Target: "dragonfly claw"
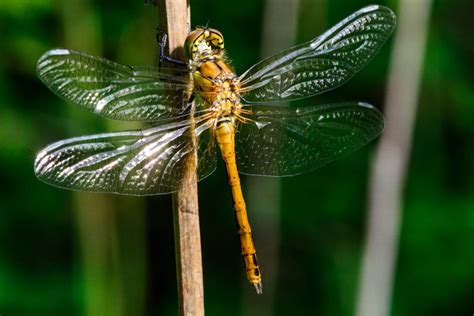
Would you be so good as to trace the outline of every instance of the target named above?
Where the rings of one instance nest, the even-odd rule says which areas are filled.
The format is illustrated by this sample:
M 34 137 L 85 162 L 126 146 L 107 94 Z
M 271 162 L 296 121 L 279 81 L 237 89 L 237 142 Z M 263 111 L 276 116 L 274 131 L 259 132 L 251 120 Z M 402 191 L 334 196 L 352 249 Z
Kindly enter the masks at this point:
M 180 60 L 174 59 L 170 57 L 165 54 L 165 50 L 167 43 L 167 37 L 168 37 L 167 33 L 157 28 L 156 40 L 157 40 L 160 51 L 159 67 L 161 67 L 162 61 L 164 60 L 170 63 L 181 66 L 185 66 L 188 64 Z

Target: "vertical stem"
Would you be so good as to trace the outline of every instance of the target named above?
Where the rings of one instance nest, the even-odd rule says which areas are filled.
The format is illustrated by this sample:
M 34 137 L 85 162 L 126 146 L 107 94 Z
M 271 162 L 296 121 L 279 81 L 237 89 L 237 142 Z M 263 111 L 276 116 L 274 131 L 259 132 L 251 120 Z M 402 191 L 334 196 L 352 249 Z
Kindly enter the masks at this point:
M 175 245 L 177 269 L 178 292 L 180 315 L 204 315 L 204 301 L 201 250 L 199 220 L 196 170 L 197 166 L 196 152 L 194 151 L 185 158 L 185 171 L 178 190 L 173 197 L 173 204 L 175 235 Z M 185 0 L 161 0 L 158 5 L 160 21 L 160 29 L 166 32 L 168 36 L 168 52 L 173 58 L 182 59 L 182 47 L 190 28 L 190 10 L 189 3 Z M 196 141 L 194 136 L 190 135 L 191 140 L 195 145 Z
M 394 269 L 396 260 L 401 218 L 403 203 L 403 194 L 408 160 L 410 153 L 412 133 L 421 76 L 427 29 L 431 4 L 431 0 L 421 0 L 417 1 L 400 0 L 399 22 L 392 54 L 392 61 L 388 84 L 385 109 L 387 122 L 387 127 L 379 143 L 370 177 L 369 200 L 369 209 L 366 242 L 359 285 L 359 289 L 356 315 L 363 316 L 384 316 L 390 314 L 390 304 L 392 293 Z

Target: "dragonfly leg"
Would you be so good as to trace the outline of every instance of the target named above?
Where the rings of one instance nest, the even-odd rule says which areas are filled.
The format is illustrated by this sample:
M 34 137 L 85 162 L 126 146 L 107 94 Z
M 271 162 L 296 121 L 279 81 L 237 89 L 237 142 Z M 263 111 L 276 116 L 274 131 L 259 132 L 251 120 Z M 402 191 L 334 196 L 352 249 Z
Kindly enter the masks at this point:
M 190 104 L 194 101 L 195 97 L 195 96 L 193 93 L 191 96 L 187 101 L 188 104 Z
M 192 108 L 195 97 L 194 95 L 189 96 L 189 93 L 187 92 L 183 92 L 182 106 L 182 110 L 179 111 L 179 114 L 183 114 L 188 113 L 193 110 L 192 109 Z
M 174 59 L 166 55 L 164 51 L 166 46 L 167 40 L 167 33 L 162 31 L 159 29 L 157 29 L 156 40 L 157 38 L 158 45 L 160 48 L 160 56 L 159 65 L 161 68 L 161 64 L 163 60 L 164 60 L 170 63 L 181 66 L 187 66 L 187 63 L 184 62 L 180 60 Z

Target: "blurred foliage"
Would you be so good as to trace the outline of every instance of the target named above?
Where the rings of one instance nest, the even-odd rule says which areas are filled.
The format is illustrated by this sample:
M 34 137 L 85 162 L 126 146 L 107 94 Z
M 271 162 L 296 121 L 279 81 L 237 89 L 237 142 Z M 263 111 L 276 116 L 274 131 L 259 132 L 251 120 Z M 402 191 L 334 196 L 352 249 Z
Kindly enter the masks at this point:
M 0 195 L 0 315 L 83 315 L 85 304 L 76 217 L 72 209 L 72 193 L 43 184 L 34 177 L 32 167 L 35 153 L 50 142 L 70 136 L 72 130 L 89 134 L 105 130 L 105 121 L 63 102 L 44 87 L 35 75 L 35 64 L 41 53 L 65 43 L 63 1 L 39 0 L 2 0 L 0 4 L 0 142 L 0 170 L 3 185 Z M 474 311 L 474 132 L 474 71 L 473 11 L 472 0 L 436 1 L 433 7 L 413 148 L 405 193 L 404 210 L 392 308 L 393 316 L 471 315 Z M 281 180 L 283 188 L 278 286 L 275 315 L 353 315 L 364 234 L 368 168 L 373 145 L 313 173 Z M 208 315 L 238 315 L 243 275 L 230 192 L 224 185 L 227 181 L 222 162 L 217 172 L 199 185 L 205 285 L 206 310 Z M 119 244 L 127 243 L 129 236 L 143 235 L 142 244 L 123 249 L 146 247 L 147 265 L 145 315 L 177 315 L 177 308 L 171 206 L 169 196 L 158 196 L 145 199 L 146 231 L 136 231 L 122 224 L 132 218 L 133 208 L 117 213 Z M 157 49 L 155 41 L 156 7 L 143 7 L 143 1 L 97 1 L 76 3 L 87 6 L 100 31 L 94 47 L 101 48 L 103 56 L 127 64 L 156 64 Z M 250 0 L 236 2 L 191 0 L 192 25 L 211 25 L 225 34 L 228 53 L 239 74 L 260 59 L 260 49 L 263 2 Z M 391 45 L 390 41 L 372 62 L 349 83 L 329 94 L 305 101 L 322 103 L 328 100 L 362 100 L 382 107 Z M 344 1 L 302 0 L 298 41 L 309 40 L 346 16 L 371 1 Z M 125 300 L 137 300 L 133 290 L 134 284 L 133 269 L 123 276 L 120 290 Z M 87 50 L 81 36 L 67 48 Z M 257 248 L 265 247 L 258 239 L 265 231 L 254 231 Z M 378 1 L 396 10 L 398 1 Z M 128 252 L 119 254 L 124 262 L 136 255 Z M 251 219 L 260 216 L 249 210 Z M 123 129 L 123 125 L 114 124 L 113 129 Z M 262 269 L 265 274 L 265 261 L 261 260 Z

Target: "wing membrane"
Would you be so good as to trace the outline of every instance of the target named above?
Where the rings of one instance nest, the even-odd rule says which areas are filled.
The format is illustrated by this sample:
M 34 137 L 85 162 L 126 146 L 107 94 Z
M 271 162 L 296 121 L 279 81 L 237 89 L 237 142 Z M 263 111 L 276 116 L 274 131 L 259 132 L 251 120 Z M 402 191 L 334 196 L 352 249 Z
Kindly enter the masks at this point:
M 56 49 L 46 52 L 39 60 L 37 66 L 38 76 L 51 90 L 66 100 L 84 107 L 105 117 L 119 120 L 138 121 L 154 121 L 166 118 L 175 117 L 185 111 L 188 105 L 182 101 L 184 95 L 190 91 L 188 86 L 183 78 L 162 73 L 156 67 L 134 67 L 122 65 L 105 59 L 80 52 L 64 49 Z M 183 69 L 182 74 L 187 74 Z
M 247 102 L 256 103 L 294 100 L 318 94 L 340 86 L 348 80 L 370 61 L 393 31 L 396 21 L 394 13 L 388 8 L 382 6 L 372 5 L 359 10 L 336 25 L 322 35 L 307 43 L 293 47 L 258 63 L 245 72 L 240 78 L 242 86 L 242 96 Z
M 236 153 L 239 172 L 252 175 L 277 176 L 290 176 L 310 171 L 320 167 L 363 146 L 380 134 L 383 129 L 384 123 L 382 114 L 372 106 L 364 103 L 341 103 L 299 108 L 295 108 L 271 106 L 250 106 L 247 107 L 254 113 L 246 116 L 254 122 L 242 124 L 236 137 Z
M 177 189 L 177 185 L 181 178 L 183 170 L 182 158 L 192 150 L 192 146 L 189 140 L 189 125 L 172 123 L 141 130 L 100 134 L 73 138 L 53 143 L 39 153 L 35 162 L 35 172 L 38 178 L 50 184 L 60 187 L 77 190 L 139 195 L 163 194 L 173 192 Z M 198 137 L 198 178 L 202 179 L 214 171 L 216 166 L 216 158 L 215 147 L 209 134 L 208 123 L 203 122 L 197 124 L 195 132 Z

